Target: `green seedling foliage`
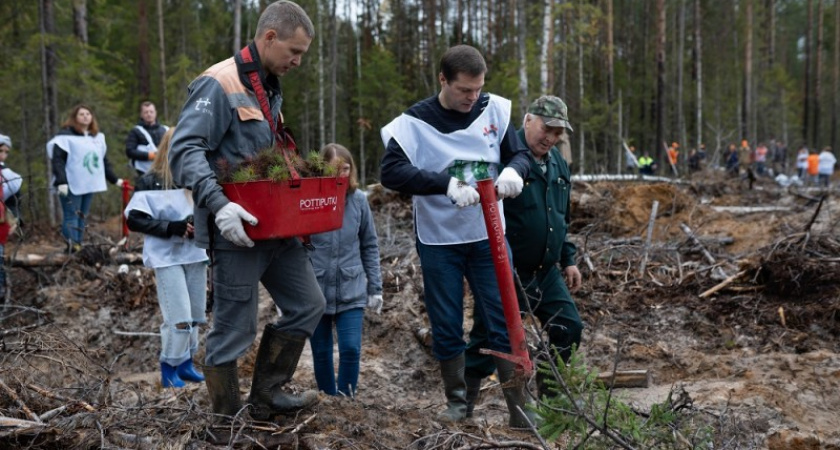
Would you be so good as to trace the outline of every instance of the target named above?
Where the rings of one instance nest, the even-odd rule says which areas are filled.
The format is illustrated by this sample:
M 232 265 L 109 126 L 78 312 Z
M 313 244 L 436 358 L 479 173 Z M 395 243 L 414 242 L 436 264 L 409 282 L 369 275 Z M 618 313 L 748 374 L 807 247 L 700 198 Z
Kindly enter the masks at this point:
M 256 173 L 252 167 L 248 166 L 240 166 L 240 168 L 235 171 L 232 176 L 232 181 L 238 183 L 242 183 L 257 180 L 258 178 Z
M 235 182 L 240 183 L 261 180 L 268 180 L 279 182 L 291 179 L 290 165 L 303 178 L 327 176 L 333 176 L 338 172 L 335 165 L 326 163 L 317 151 L 309 151 L 305 159 L 296 153 L 289 154 L 288 159 L 280 152 L 270 147 L 259 151 L 252 157 L 245 160 L 233 171 L 228 160 L 221 158 L 216 161 L 216 166 L 220 182 Z
M 603 449 L 616 448 L 616 441 L 608 435 L 607 431 L 636 448 L 709 448 L 714 438 L 710 427 L 695 427 L 685 414 L 680 414 L 673 399 L 673 391 L 664 402 L 653 405 L 648 414 L 639 413 L 618 398 L 598 377 L 598 371 L 587 369 L 580 354 L 574 349 L 567 364 L 558 356 L 555 364 L 542 363 L 537 368 L 545 377 L 546 386 L 552 395 L 543 397 L 534 410 L 541 419 L 540 434 L 548 440 L 556 440 L 564 435 L 569 438 L 569 448 Z M 691 442 L 676 436 L 692 436 Z

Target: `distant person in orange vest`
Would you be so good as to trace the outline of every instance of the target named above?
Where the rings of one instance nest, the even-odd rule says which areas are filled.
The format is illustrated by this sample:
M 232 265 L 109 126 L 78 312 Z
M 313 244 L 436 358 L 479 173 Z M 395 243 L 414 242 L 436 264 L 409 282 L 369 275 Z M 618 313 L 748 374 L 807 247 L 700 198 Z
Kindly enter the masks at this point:
M 678 175 L 677 166 L 679 153 L 678 149 L 680 145 L 676 142 L 672 142 L 671 146 L 667 151 L 669 162 L 675 175 Z
M 811 150 L 807 159 L 807 168 L 808 180 L 809 184 L 814 184 L 816 186 L 819 172 L 819 156 L 816 150 Z

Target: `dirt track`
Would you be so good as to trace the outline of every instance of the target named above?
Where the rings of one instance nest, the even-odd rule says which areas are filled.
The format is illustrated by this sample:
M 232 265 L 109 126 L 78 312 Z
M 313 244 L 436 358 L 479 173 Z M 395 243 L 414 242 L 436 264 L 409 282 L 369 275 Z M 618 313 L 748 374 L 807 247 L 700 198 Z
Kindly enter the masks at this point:
M 699 415 L 716 428 L 716 448 L 840 448 L 840 277 L 824 280 L 820 275 L 840 273 L 838 199 L 830 196 L 807 234 L 798 236 L 815 215 L 814 192 L 793 193 L 764 180 L 756 190 L 743 192 L 735 180 L 705 179 L 703 184 L 575 183 L 573 238 L 593 266 L 580 262 L 585 287 L 575 296 L 587 327 L 582 347 L 588 365 L 601 371 L 611 370 L 618 354 L 618 369 L 650 369 L 653 381 L 651 388 L 621 390 L 619 395 L 643 411 L 653 402 L 662 402 L 675 385 L 683 385 Z M 116 332 L 157 332 L 158 318 L 151 271 L 135 265 L 128 274 L 118 274 L 116 265 L 89 266 L 76 261 L 59 268 L 12 269 L 15 308 L 0 309 L 0 330 L 22 329 L 2 337 L 0 378 L 35 415 L 66 405 L 45 428 L 0 426 L 0 447 L 54 448 L 114 446 L 152 448 L 223 448 L 225 432 L 210 425 L 205 388 L 196 384 L 182 391 L 160 390 L 157 375 L 158 337 L 121 335 Z M 481 439 L 494 443 L 520 441 L 541 449 L 535 436 L 506 429 L 506 412 L 497 382 L 489 381 L 475 421 L 447 430 L 432 420 L 444 401 L 436 364 L 415 334 L 426 326 L 419 264 L 413 250 L 410 204 L 394 195 L 376 191 L 371 195 L 380 237 L 386 293 L 383 315 L 367 317 L 358 398 L 326 398 L 312 411 L 281 420 L 280 436 L 249 428 L 239 431 L 240 447 L 254 446 L 252 437 L 265 445 L 296 442 L 302 448 L 469 448 Z M 733 238 L 731 245 L 702 240 L 726 275 L 746 274 L 708 299 L 698 295 L 720 283 L 678 225 L 685 222 L 700 238 Z M 637 273 L 652 200 L 660 202 L 646 274 Z M 20 253 L 58 252 L 56 234 L 42 233 L 39 243 L 31 240 L 17 249 Z M 714 211 L 712 206 L 760 206 L 786 206 L 788 211 L 739 215 Z M 8 393 L 0 390 L 0 418 L 32 419 Z M 292 384 L 297 388 L 314 388 L 309 353 L 305 354 Z M 104 252 L 115 238 L 114 223 L 100 223 L 95 230 Z M 242 360 L 241 389 L 248 392 L 253 352 Z M 269 300 L 263 295 L 262 322 L 276 314 Z M 50 398 L 26 385 L 44 387 L 62 398 Z M 81 399 L 94 409 L 86 413 Z

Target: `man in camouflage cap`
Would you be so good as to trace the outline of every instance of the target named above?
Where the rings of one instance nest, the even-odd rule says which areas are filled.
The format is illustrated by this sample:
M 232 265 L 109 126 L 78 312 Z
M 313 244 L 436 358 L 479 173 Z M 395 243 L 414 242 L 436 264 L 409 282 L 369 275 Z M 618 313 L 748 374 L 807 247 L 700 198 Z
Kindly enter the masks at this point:
M 576 246 L 567 240 L 567 232 L 570 224 L 571 190 L 570 169 L 556 147 L 562 134 L 572 129 L 568 121 L 567 108 L 562 100 L 553 96 L 542 96 L 531 104 L 518 135 L 529 149 L 530 173 L 525 179 L 522 193 L 517 198 L 504 199 L 504 212 L 507 229 L 506 233 L 513 255 L 513 264 L 524 288 L 527 299 L 520 299 L 520 310 L 533 312 L 539 320 L 548 339 L 548 352 L 542 350 L 536 355 L 539 361 L 556 360 L 558 354 L 565 362 L 570 358 L 572 347 L 580 344 L 583 325 L 571 293 L 581 287 L 581 275 L 575 263 Z M 468 412 L 472 412 L 478 398 L 482 378 L 491 375 L 494 369 L 492 359 L 479 353 L 486 341 L 483 323 L 476 314 L 466 354 L 465 376 L 467 383 Z M 557 393 L 547 391 L 542 375 L 537 373 L 537 385 L 540 397 Z
M 539 98 L 530 105 L 528 111 L 529 114 L 539 116 L 548 127 L 561 127 L 565 130 L 560 136 L 556 145 L 561 155 L 568 165 L 571 173 L 573 161 L 569 137 L 569 133 L 573 131 L 568 119 L 568 110 L 566 105 L 559 97 L 546 95 Z

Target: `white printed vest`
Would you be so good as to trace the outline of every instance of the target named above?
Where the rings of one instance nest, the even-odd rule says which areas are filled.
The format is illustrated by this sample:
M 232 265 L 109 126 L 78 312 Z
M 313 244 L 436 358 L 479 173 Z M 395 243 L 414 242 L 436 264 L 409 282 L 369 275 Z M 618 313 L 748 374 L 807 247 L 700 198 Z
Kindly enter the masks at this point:
M 477 180 L 499 177 L 500 146 L 505 136 L 510 119 L 511 101 L 491 94 L 489 102 L 480 116 L 465 129 L 443 134 L 422 120 L 403 114 L 381 129 L 381 136 L 386 147 L 391 138 L 395 139 L 414 166 L 427 171 L 447 174 L 475 186 Z M 445 245 L 475 242 L 487 239 L 487 233 L 480 205 L 462 208 L 457 207 L 446 195 L 414 195 L 413 200 L 418 239 L 426 245 Z M 498 206 L 503 226 L 504 220 L 502 201 L 498 201 Z
M 65 169 L 68 184 L 71 194 L 80 195 L 105 191 L 107 187 L 105 175 L 104 160 L 107 148 L 104 133 L 99 133 L 95 136 L 87 135 L 57 135 L 46 144 L 48 157 L 52 159 L 54 146 L 57 145 L 68 153 Z

